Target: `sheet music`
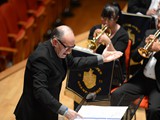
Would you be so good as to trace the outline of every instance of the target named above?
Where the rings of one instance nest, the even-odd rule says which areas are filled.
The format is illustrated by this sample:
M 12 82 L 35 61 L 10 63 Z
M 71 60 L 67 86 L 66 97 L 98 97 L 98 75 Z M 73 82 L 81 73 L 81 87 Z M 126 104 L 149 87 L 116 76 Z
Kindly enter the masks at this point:
M 128 107 L 129 106 L 101 106 L 87 105 L 83 105 L 79 111 L 78 113 L 84 118 L 82 119 L 84 120 L 98 120 L 96 119 L 101 120 L 120 120 L 122 118 L 126 111 Z M 83 120 L 81 119 L 80 118 L 78 118 L 76 119 L 74 120 Z

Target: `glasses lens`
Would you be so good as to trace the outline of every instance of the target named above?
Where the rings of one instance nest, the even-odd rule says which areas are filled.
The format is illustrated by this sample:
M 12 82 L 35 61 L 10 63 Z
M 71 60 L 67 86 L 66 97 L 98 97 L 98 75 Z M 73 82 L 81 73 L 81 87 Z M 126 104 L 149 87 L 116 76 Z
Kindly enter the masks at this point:
M 63 44 L 61 40 L 57 39 L 61 45 L 65 48 L 69 49 L 73 49 L 75 46 L 76 45 L 71 46 L 67 46 Z

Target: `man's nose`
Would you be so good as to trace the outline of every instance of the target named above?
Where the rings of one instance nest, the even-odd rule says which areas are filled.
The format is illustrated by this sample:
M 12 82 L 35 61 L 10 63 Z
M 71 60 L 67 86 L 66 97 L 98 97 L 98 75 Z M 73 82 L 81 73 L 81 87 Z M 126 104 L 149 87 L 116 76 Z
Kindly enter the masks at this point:
M 69 54 L 73 51 L 72 50 L 71 48 L 67 48 L 67 52 L 66 50 L 67 54 Z

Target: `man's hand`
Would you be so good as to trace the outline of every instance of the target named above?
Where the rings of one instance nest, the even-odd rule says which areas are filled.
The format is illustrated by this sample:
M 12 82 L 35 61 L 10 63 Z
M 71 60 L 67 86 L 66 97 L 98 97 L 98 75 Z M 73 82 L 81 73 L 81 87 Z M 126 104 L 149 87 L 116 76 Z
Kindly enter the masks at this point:
M 111 42 L 110 38 L 105 34 L 107 33 L 103 33 L 96 42 L 98 44 L 105 44 L 105 45 Z M 102 31 L 101 29 L 96 29 L 93 36 L 95 37 L 99 35 Z
M 155 15 L 156 14 L 156 10 L 154 9 L 149 9 L 146 13 L 146 15 L 150 15 L 148 16 Z
M 145 42 L 146 44 L 151 41 L 155 39 L 155 36 L 153 35 L 148 35 L 150 36 L 146 37 Z
M 155 42 L 152 42 L 154 43 L 150 46 L 149 50 L 152 51 L 156 51 L 154 52 L 160 51 L 160 43 L 158 39 L 156 39 Z
M 106 62 L 110 62 L 115 60 L 119 58 L 123 55 L 123 53 L 119 51 L 108 51 L 107 48 L 103 51 L 102 55 L 103 57 L 103 61 Z
M 76 112 L 74 110 L 68 109 L 67 113 L 64 115 L 68 120 L 74 120 L 76 118 L 82 118 L 82 116 L 81 116 Z
M 147 44 L 151 42 L 152 42 L 148 49 L 150 51 L 155 51 L 156 52 L 160 50 L 160 43 L 158 39 L 157 38 L 156 39 L 154 35 L 149 35 L 146 39 L 145 41 L 146 43 Z

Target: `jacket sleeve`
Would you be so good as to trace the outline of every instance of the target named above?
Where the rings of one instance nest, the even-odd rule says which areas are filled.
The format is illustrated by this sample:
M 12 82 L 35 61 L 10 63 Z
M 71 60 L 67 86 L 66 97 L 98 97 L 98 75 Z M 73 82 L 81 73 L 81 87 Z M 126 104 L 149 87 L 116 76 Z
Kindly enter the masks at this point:
M 98 66 L 98 65 L 103 63 L 101 55 L 95 56 L 80 57 L 73 57 L 72 55 L 68 55 L 67 58 L 68 63 L 68 67 L 72 69 L 83 69 L 91 67 L 95 67 Z

